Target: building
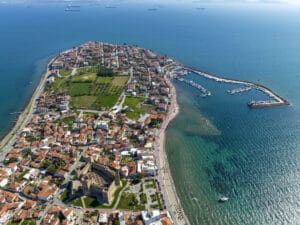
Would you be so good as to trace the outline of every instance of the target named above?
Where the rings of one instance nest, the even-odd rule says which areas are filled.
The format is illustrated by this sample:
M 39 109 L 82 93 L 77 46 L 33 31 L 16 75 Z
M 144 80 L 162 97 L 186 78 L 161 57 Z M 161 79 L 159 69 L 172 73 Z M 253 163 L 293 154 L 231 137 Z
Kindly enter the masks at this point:
M 71 193 L 72 197 L 89 196 L 96 197 L 98 202 L 101 203 L 111 204 L 114 198 L 114 193 L 121 185 L 120 179 L 118 171 L 114 171 L 107 167 L 93 162 L 88 162 L 81 170 L 77 170 L 77 174 L 78 180 L 72 181 L 71 189 Z
M 160 220 L 160 211 L 158 210 L 153 210 L 152 212 L 144 211 L 142 211 L 142 219 L 145 225 L 162 225 L 161 221 Z

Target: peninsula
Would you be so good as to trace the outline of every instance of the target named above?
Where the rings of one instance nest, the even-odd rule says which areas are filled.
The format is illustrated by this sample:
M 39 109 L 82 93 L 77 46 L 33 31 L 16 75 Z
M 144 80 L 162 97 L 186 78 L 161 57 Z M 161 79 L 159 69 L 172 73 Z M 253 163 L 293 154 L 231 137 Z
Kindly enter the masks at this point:
M 89 42 L 61 53 L 50 62 L 28 106 L 20 116 L 13 130 L 1 141 L 0 188 L 0 224 L 12 223 L 17 224 L 174 224 L 189 224 L 180 205 L 168 167 L 164 146 L 164 132 L 170 120 L 174 118 L 178 112 L 175 91 L 170 80 L 171 71 L 178 65 L 174 60 L 154 53 L 149 50 L 134 46 L 109 44 L 100 42 Z
M 147 49 L 126 45 L 115 45 L 99 42 L 89 42 L 62 52 L 50 62 L 28 106 L 20 116 L 18 121 L 11 133 L 2 140 L 0 158 L 0 224 L 12 223 L 17 224 L 162 224 L 189 224 L 180 203 L 170 172 L 166 153 L 164 148 L 165 138 L 165 130 L 170 122 L 177 114 L 179 110 L 176 100 L 176 93 L 171 79 L 180 75 L 179 70 L 187 70 L 217 81 L 237 83 L 253 87 L 264 92 L 281 104 L 289 103 L 269 89 L 259 84 L 222 78 L 182 65 L 170 58 L 156 54 Z M 210 93 L 199 84 L 191 83 L 209 97 Z

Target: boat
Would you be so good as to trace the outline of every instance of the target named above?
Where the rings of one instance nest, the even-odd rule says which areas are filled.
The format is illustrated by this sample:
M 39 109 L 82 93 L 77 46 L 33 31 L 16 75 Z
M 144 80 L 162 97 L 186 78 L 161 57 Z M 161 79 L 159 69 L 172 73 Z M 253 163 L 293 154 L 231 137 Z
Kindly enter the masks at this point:
M 107 5 L 106 4 L 105 8 L 110 9 L 115 9 L 116 7 L 117 6 Z
M 78 5 L 72 5 L 70 4 L 66 7 L 73 8 L 71 7 L 76 8 L 80 8 L 82 6 Z
M 68 12 L 80 12 L 80 9 L 78 8 L 70 8 L 69 7 L 65 8 L 65 11 Z
M 157 8 L 148 8 L 148 11 L 157 11 Z
M 229 197 L 223 196 L 219 198 L 218 201 L 218 202 L 222 203 L 228 201 L 229 199 Z

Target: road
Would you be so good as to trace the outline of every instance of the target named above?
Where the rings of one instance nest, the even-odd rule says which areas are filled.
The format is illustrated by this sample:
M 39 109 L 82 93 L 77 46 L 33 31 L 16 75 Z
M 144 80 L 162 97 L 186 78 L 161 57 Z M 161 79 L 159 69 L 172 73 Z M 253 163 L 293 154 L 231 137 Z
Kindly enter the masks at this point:
M 116 104 L 113 108 L 122 108 L 126 97 L 125 92 L 126 94 L 126 92 L 125 88 L 124 88 Z M 130 75 L 128 80 L 126 84 L 127 85 L 131 82 L 133 75 L 133 67 L 131 67 L 130 70 Z

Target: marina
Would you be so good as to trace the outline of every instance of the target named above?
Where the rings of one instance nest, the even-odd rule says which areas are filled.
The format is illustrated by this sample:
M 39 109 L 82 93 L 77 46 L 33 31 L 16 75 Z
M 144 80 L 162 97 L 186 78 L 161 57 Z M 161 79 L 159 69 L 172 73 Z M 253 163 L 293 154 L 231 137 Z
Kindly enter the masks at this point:
M 258 83 L 253 82 L 227 78 L 211 74 L 188 66 L 182 65 L 182 69 L 185 69 L 189 71 L 209 79 L 219 82 L 227 83 L 244 85 L 249 87 L 254 88 L 264 93 L 268 96 L 274 100 L 266 101 L 251 101 L 247 103 L 248 107 L 253 108 L 273 107 L 278 106 L 285 106 L 290 105 L 290 102 L 280 96 L 270 89 Z M 241 88 L 243 89 L 237 89 L 231 90 L 231 92 L 238 93 L 248 90 L 245 88 Z

